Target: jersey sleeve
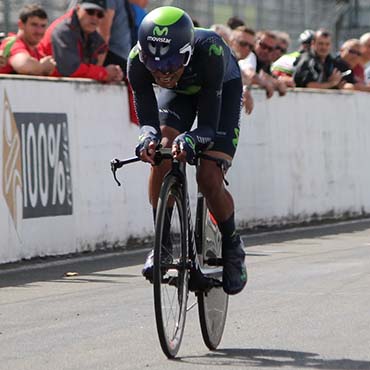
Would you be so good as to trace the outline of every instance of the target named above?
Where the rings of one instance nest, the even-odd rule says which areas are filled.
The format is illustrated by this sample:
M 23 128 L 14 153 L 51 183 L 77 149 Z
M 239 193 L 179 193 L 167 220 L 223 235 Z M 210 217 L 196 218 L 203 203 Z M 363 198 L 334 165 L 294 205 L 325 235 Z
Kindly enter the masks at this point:
M 215 133 L 217 129 L 221 107 L 221 99 L 223 82 L 226 69 L 226 54 L 225 49 L 227 46 L 218 35 L 212 35 L 201 41 L 199 48 L 199 57 L 201 58 L 201 62 L 204 77 L 199 97 L 198 112 L 198 127 L 204 127 L 211 128 Z
M 139 52 L 136 46 L 129 53 L 127 75 L 133 91 L 135 108 L 140 126 L 148 125 L 154 127 L 159 133 L 160 129 L 159 118 L 158 105 L 153 86 L 154 79 L 151 74 L 140 61 L 139 56 Z

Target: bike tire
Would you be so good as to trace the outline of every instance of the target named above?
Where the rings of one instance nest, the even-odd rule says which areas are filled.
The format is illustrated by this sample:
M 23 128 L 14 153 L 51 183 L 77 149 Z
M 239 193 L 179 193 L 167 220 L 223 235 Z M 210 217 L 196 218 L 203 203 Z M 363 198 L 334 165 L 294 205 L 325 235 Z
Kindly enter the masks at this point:
M 222 287 L 215 287 L 207 292 L 202 292 L 198 294 L 198 312 L 203 340 L 206 346 L 211 350 L 216 350 L 222 338 L 225 326 L 228 308 L 229 296 L 223 291 Z M 201 264 L 201 268 L 207 270 L 207 255 L 210 251 L 215 258 L 221 258 L 222 245 L 221 244 L 221 237 L 216 222 L 210 215 L 204 199 L 198 199 L 198 205 L 197 214 L 202 220 L 196 224 L 202 228 L 197 231 L 197 239 L 202 245 L 202 255 L 200 259 Z M 207 275 L 207 276 L 219 279 L 222 277 L 222 271 Z
M 168 358 L 174 358 L 178 352 L 182 339 L 185 325 L 188 294 L 188 282 L 189 274 L 188 270 L 187 225 L 186 211 L 184 205 L 184 198 L 181 185 L 179 183 L 177 177 L 170 175 L 165 178 L 161 188 L 157 210 L 155 232 L 154 260 L 153 279 L 154 303 L 157 331 L 161 347 L 163 351 Z M 169 230 L 166 230 L 166 216 L 167 218 L 167 229 L 169 225 Z M 167 211 L 172 208 L 172 212 Z M 162 246 L 166 243 L 166 247 Z

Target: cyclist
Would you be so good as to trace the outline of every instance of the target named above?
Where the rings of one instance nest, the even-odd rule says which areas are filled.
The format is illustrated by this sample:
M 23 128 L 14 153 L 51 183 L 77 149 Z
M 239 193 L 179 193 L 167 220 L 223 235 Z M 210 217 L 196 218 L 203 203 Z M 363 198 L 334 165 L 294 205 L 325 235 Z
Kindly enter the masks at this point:
M 194 27 L 190 17 L 184 10 L 175 7 L 165 6 L 154 9 L 144 19 L 139 29 L 138 42 L 130 52 L 128 63 L 128 78 L 133 89 L 135 105 L 141 128 L 136 154 L 142 161 L 154 164 L 154 153 L 157 146 L 171 147 L 175 158 L 192 164 L 196 153 L 201 150 L 213 156 L 232 161 L 238 143 L 242 88 L 240 71 L 236 60 L 222 38 L 213 31 Z M 238 294 L 244 287 L 247 281 L 243 243 L 235 229 L 234 206 L 232 195 L 224 188 L 222 172 L 213 161 L 202 160 L 197 175 L 197 179 L 200 189 L 207 201 L 207 205 L 217 221 L 222 237 L 223 279 L 223 289 L 228 294 Z M 155 218 L 158 198 L 163 177 L 170 168 L 170 161 L 165 161 L 159 166 L 152 166 L 149 183 L 149 196 Z M 153 273 L 153 251 L 148 255 L 142 274 L 150 281 Z M 152 84 L 161 86 L 157 100 Z M 197 115 L 198 121 L 197 128 L 191 129 Z

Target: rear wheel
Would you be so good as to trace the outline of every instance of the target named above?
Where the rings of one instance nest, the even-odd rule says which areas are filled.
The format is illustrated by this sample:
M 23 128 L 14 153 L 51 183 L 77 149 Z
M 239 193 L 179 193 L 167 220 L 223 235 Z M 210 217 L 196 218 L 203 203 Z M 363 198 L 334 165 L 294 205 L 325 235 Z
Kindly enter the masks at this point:
M 181 188 L 176 177 L 170 176 L 165 179 L 161 189 L 157 211 L 155 233 L 154 264 L 154 274 L 153 278 L 154 292 L 154 301 L 157 330 L 162 349 L 168 358 L 175 357 L 180 347 L 184 330 L 188 295 L 188 272 L 187 265 L 188 259 L 186 241 L 187 241 L 186 232 L 186 215 Z
M 215 350 L 221 341 L 225 325 L 228 307 L 228 295 L 223 291 L 222 287 L 215 287 L 207 292 L 198 293 L 198 308 L 201 330 L 204 342 L 210 350 Z M 221 234 L 218 229 L 216 222 L 209 212 L 205 203 L 205 199 L 198 199 L 197 219 L 197 227 L 199 228 L 196 233 L 198 244 L 198 250 L 201 250 L 200 260 L 202 269 L 206 272 L 206 277 L 212 277 L 219 280 L 222 278 L 222 270 L 221 266 L 217 266 L 217 261 L 221 260 L 222 246 Z M 198 217 L 202 217 L 200 222 Z

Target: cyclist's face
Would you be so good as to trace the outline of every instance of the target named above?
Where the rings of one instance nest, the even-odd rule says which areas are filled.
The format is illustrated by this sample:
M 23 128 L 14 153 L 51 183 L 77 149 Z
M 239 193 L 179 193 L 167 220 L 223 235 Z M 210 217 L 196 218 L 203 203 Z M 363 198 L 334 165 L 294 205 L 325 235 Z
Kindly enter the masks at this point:
M 184 71 L 184 67 L 183 66 L 177 70 L 173 72 L 163 73 L 162 72 L 158 70 L 153 72 L 151 72 L 155 80 L 156 84 L 157 84 L 161 87 L 171 89 L 169 88 L 174 88 L 181 77 Z

